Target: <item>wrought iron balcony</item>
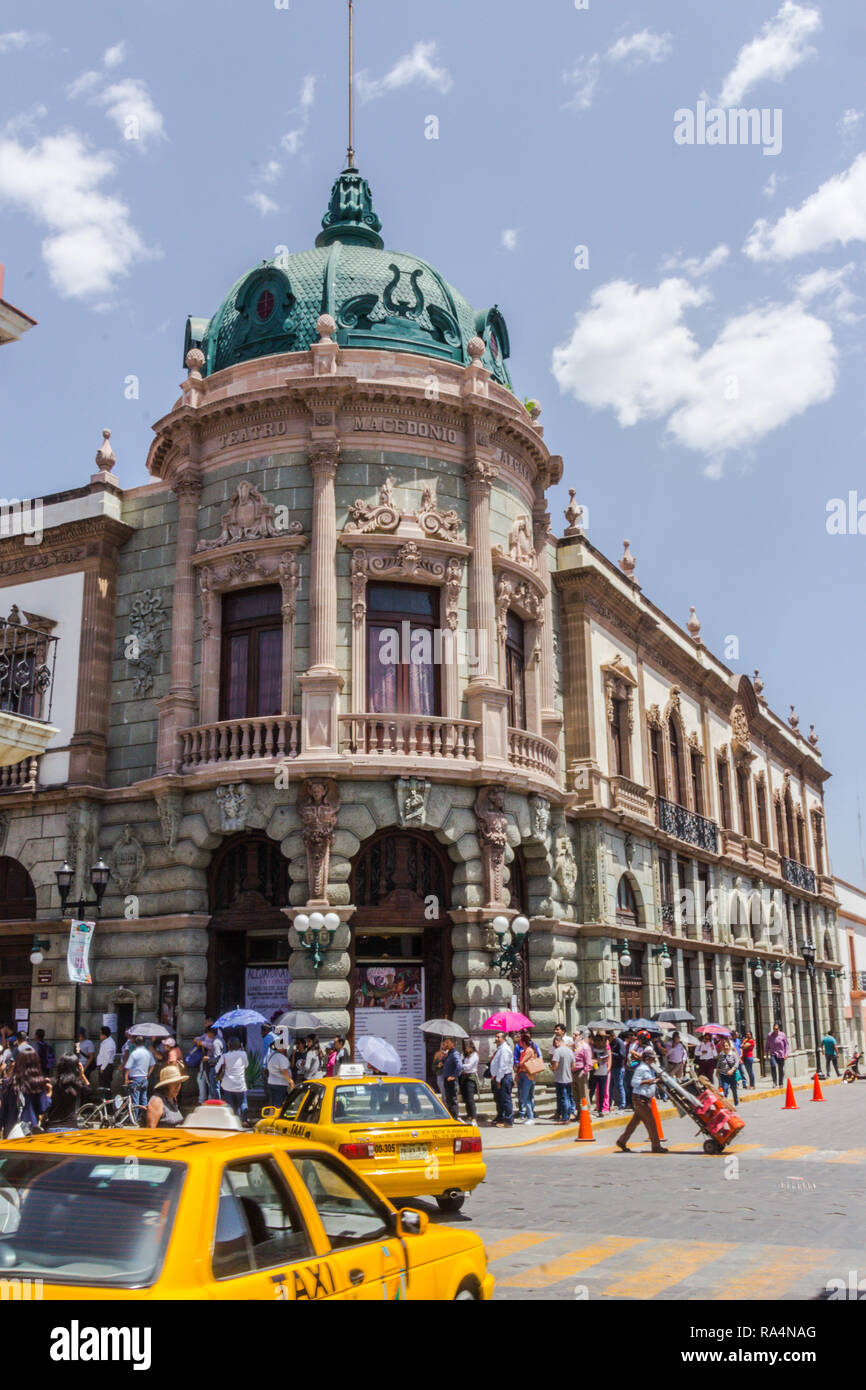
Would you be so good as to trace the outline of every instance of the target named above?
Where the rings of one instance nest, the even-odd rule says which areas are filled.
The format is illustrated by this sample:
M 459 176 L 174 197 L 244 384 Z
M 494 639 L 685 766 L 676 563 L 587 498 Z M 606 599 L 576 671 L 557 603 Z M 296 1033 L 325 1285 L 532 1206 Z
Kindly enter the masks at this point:
M 683 841 L 710 852 L 719 853 L 719 831 L 716 823 L 684 807 L 660 797 L 658 801 L 658 823 L 661 830 Z
M 795 860 L 783 857 L 781 863 L 782 875 L 787 882 L 808 892 L 817 893 L 817 882 L 815 872 L 807 866 Z
M 664 926 L 673 928 L 676 924 L 675 904 L 671 901 L 661 903 L 661 914 L 662 922 Z
M 50 723 L 57 644 L 58 639 L 40 630 L 20 623 L 18 609 L 13 607 L 9 619 L 0 619 L 0 766 L 14 766 L 24 759 L 41 753 L 58 731 Z

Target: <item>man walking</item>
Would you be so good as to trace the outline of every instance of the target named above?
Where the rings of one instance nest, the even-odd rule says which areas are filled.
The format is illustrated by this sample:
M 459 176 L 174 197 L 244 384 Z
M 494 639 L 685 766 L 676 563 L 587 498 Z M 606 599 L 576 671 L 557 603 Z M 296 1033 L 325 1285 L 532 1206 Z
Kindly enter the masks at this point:
M 656 1072 L 657 1060 L 654 1048 L 648 1046 L 644 1051 L 642 1060 L 635 1069 L 632 1078 L 632 1101 L 634 1112 L 621 1136 L 615 1141 L 618 1148 L 624 1152 L 631 1152 L 628 1147 L 628 1140 L 639 1124 L 643 1124 L 650 1139 L 652 1152 L 666 1154 L 671 1151 L 662 1146 L 651 1104 L 656 1092 L 657 1080 Z
M 765 1052 L 769 1055 L 774 1085 L 781 1087 L 784 1083 L 785 1061 L 790 1054 L 790 1048 L 788 1040 L 779 1023 L 775 1023 L 767 1039 Z
M 460 1058 L 453 1039 L 447 1038 L 442 1040 L 441 1049 L 444 1055 L 442 1069 L 443 1087 L 445 1104 L 450 1114 L 455 1120 L 459 1119 L 458 1094 L 458 1085 L 461 1068 Z
M 822 1044 L 824 1052 L 826 1064 L 826 1072 L 829 1077 L 831 1063 L 835 1069 L 837 1077 L 840 1075 L 838 1061 L 838 1049 L 836 1040 L 828 1030 L 822 1039 Z
M 551 1056 L 556 1096 L 556 1109 L 555 1124 L 566 1124 L 573 1113 L 574 1102 L 572 1095 L 572 1085 L 574 1072 L 575 1056 L 573 1049 L 573 1041 L 570 1035 L 565 1035 L 554 1049 Z
M 490 1071 L 497 1107 L 496 1127 L 513 1127 L 513 1110 L 512 1093 L 514 1064 L 512 1048 L 504 1033 L 497 1033 L 495 1037 L 496 1049 L 490 1063 Z
M 574 1057 L 572 1084 L 572 1097 L 573 1109 L 572 1118 L 576 1118 L 579 1114 L 583 1100 L 588 1100 L 588 1081 L 592 1071 L 593 1061 L 593 1051 L 586 1037 L 581 1034 L 575 1041 L 573 1049 Z

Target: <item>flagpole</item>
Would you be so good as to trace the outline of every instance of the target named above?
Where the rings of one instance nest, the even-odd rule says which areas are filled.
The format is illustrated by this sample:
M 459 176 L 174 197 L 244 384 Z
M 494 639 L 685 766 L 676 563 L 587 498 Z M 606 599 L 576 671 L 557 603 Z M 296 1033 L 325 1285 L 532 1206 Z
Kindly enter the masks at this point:
M 349 99 L 348 122 L 349 133 L 348 156 L 348 168 L 355 168 L 354 131 L 354 0 L 348 0 L 349 18 Z

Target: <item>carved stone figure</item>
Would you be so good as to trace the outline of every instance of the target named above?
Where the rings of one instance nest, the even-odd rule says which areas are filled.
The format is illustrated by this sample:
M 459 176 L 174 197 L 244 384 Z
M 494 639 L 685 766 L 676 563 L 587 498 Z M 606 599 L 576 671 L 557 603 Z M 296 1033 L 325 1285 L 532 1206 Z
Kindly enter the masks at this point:
M 474 808 L 477 822 L 477 832 L 481 851 L 487 900 L 486 907 L 506 907 L 503 896 L 503 876 L 505 852 L 507 845 L 507 832 L 508 818 L 504 808 L 505 804 L 506 788 L 501 784 L 479 789 Z
M 122 894 L 128 893 L 136 887 L 146 862 L 144 847 L 132 833 L 130 825 L 125 824 L 121 835 L 111 851 L 110 860 L 113 878 Z
M 133 683 L 133 694 L 137 697 L 144 697 L 150 694 L 153 688 L 155 667 L 162 650 L 162 627 L 165 620 L 160 593 L 147 588 L 132 605 L 128 622 L 129 634 L 126 645 L 126 654 L 129 665 L 134 668 Z
M 215 796 L 221 812 L 221 830 L 225 833 L 233 833 L 244 829 L 249 808 L 249 790 L 244 783 L 217 786 Z
M 747 718 L 742 705 L 738 703 L 733 708 L 731 712 L 732 744 L 736 752 L 745 751 L 750 748 L 751 740 L 751 734 Z
M 333 841 L 340 801 L 338 783 L 333 779 L 310 779 L 302 783 L 299 792 L 297 805 L 301 823 L 301 833 L 307 856 L 309 903 L 325 903 L 327 899 L 329 856 Z
M 550 803 L 543 797 L 534 795 L 529 798 L 529 803 L 531 815 L 531 838 L 540 843 L 546 843 L 550 821 Z
M 554 864 L 554 876 L 563 894 L 564 899 L 567 904 L 573 904 L 578 878 L 578 872 L 570 837 L 563 826 L 557 834 Z
M 399 819 L 402 826 L 424 826 L 426 819 L 426 813 L 431 787 L 430 780 L 413 777 L 398 779 L 396 790 Z
M 535 571 L 538 565 L 537 556 L 533 543 L 529 517 L 525 515 L 519 515 L 516 520 L 509 534 L 508 547 L 509 556 L 513 561 Z
M 366 593 L 368 562 L 366 553 L 363 549 L 359 548 L 352 551 L 351 562 L 351 575 L 353 606 L 352 610 L 355 626 L 362 626 L 365 620 L 366 612 Z
M 263 539 L 285 534 L 299 534 L 303 529 L 300 522 L 292 522 L 282 530 L 275 525 L 275 507 L 266 502 L 261 492 L 246 479 L 241 479 L 228 510 L 221 518 L 221 531 L 218 538 L 213 542 L 201 541 L 196 550 L 206 551 L 243 541 Z
M 160 791 L 155 794 L 161 830 L 165 846 L 170 855 L 174 856 L 176 848 L 178 834 L 183 812 L 183 796 L 179 790 L 169 789 Z
M 462 585 L 463 561 L 453 557 L 447 563 L 445 575 L 445 619 L 447 628 L 451 631 L 457 631 L 459 624 L 459 602 Z

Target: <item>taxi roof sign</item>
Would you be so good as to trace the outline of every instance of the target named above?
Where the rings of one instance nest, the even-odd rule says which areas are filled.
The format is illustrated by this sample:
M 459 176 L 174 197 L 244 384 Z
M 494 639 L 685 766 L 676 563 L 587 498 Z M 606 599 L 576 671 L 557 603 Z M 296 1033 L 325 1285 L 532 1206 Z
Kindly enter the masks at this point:
M 194 1108 L 184 1120 L 182 1127 L 187 1128 L 243 1131 L 244 1127 L 240 1118 L 225 1101 L 209 1100 Z
M 355 1079 L 365 1077 L 365 1068 L 363 1064 L 351 1063 L 342 1063 L 338 1069 L 338 1075 L 340 1078 Z

